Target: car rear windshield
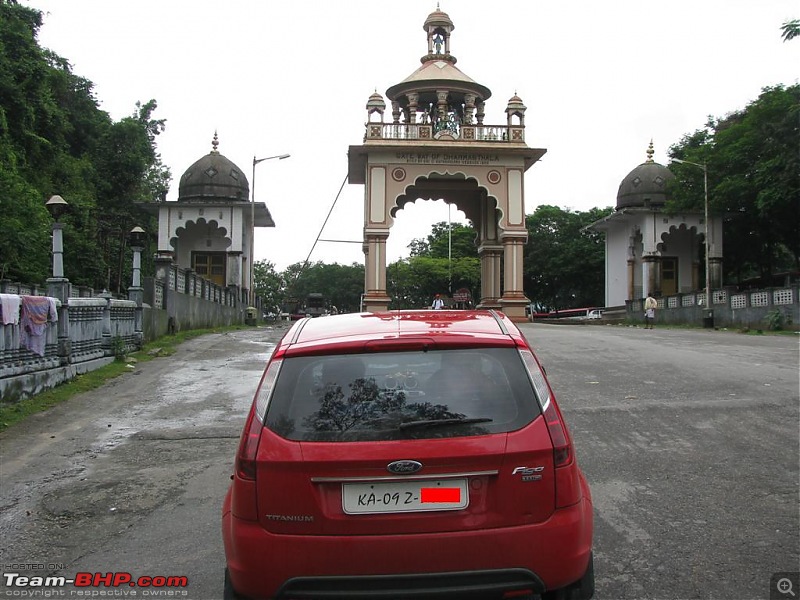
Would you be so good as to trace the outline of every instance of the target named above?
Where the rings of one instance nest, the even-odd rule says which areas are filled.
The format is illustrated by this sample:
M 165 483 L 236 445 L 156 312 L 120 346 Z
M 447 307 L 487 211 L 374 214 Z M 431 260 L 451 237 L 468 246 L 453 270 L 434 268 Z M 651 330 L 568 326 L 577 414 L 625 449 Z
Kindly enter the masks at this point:
M 469 436 L 513 431 L 527 425 L 541 412 L 518 351 L 513 348 L 482 348 L 320 356 L 294 357 L 285 359 L 274 388 L 265 419 L 266 426 L 283 438 L 299 441 L 358 441 Z

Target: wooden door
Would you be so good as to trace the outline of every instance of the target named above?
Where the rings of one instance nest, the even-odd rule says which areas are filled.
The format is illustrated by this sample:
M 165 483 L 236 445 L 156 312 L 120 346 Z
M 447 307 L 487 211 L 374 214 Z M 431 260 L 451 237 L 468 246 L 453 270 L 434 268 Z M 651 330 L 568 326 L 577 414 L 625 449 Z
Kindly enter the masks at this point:
M 198 275 L 216 284 L 224 287 L 226 282 L 225 263 L 226 258 L 225 253 L 214 253 L 194 252 L 192 259 L 192 268 Z
M 678 294 L 678 262 L 677 258 L 671 257 L 662 257 L 661 262 L 661 284 L 660 288 L 663 296 L 668 296 Z

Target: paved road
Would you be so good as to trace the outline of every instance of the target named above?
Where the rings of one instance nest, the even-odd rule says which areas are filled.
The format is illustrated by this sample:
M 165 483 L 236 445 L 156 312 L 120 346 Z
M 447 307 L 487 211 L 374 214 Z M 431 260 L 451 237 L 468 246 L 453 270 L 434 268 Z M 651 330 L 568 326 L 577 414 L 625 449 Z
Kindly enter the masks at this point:
M 769 598 L 769 581 L 774 571 L 800 571 L 800 547 L 798 485 L 800 411 L 797 337 L 752 336 L 707 330 L 666 330 L 603 326 L 532 325 L 525 331 L 545 365 L 576 442 L 578 455 L 592 488 L 596 510 L 596 569 L 598 598 Z
M 799 348 L 797 337 L 745 336 L 731 332 L 524 324 L 525 331 L 545 365 L 576 442 L 578 455 L 592 487 L 596 509 L 596 599 L 769 598 L 769 580 L 774 571 L 800 571 L 800 453 Z M 228 482 L 240 428 L 265 360 L 282 329 L 261 329 L 202 337 L 185 343 L 173 357 L 142 363 L 134 372 L 0 434 L 0 562 L 3 572 L 22 572 L 20 565 L 45 565 L 25 573 L 35 575 L 122 571 L 138 575 L 188 576 L 188 593 L 170 596 L 202 600 L 220 598 L 224 560 L 219 530 L 220 503 Z M 10 596 L 13 591 L 0 581 L 0 598 Z

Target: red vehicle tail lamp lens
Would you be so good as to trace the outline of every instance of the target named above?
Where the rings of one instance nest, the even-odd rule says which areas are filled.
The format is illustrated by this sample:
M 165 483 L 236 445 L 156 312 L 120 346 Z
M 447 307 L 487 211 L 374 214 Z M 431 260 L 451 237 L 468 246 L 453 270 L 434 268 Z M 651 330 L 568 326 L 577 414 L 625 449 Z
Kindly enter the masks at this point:
M 255 480 L 256 467 L 255 466 L 255 459 L 261 430 L 263 425 L 259 419 L 255 417 L 255 410 L 251 409 L 245 426 L 243 435 L 240 441 L 239 451 L 237 455 L 236 466 L 236 473 L 239 478 L 247 480 Z
M 256 395 L 255 401 L 248 416 L 240 443 L 236 463 L 236 472 L 239 478 L 247 480 L 255 480 L 256 470 L 255 461 L 265 413 L 282 363 L 281 359 L 271 362 L 264 375 Z
M 266 371 L 263 377 L 256 396 L 255 406 L 256 414 L 259 419 L 262 423 L 274 388 L 275 383 L 284 360 L 278 359 L 271 362 Z
M 527 370 L 542 408 L 543 414 L 553 446 L 555 467 L 562 467 L 570 464 L 572 457 L 571 444 L 561 416 L 551 396 L 550 389 L 541 368 L 531 352 L 527 350 L 520 350 L 520 355 Z
M 554 467 L 566 466 L 571 460 L 570 444 L 561 419 L 553 402 L 548 400 L 548 403 L 544 411 L 544 418 L 553 444 L 554 452 Z

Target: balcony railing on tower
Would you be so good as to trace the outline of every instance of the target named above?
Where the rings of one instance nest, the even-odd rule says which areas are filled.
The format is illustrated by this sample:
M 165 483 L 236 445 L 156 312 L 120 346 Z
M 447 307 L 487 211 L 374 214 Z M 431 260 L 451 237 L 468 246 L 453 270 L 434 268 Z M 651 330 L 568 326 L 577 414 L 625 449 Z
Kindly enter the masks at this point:
M 489 125 L 464 125 L 455 123 L 445 122 L 442 127 L 437 127 L 433 124 L 391 123 L 377 123 L 367 123 L 364 141 L 375 140 L 434 140 L 446 137 L 450 139 L 456 139 L 467 142 L 514 143 L 519 144 L 525 142 L 523 126 Z

